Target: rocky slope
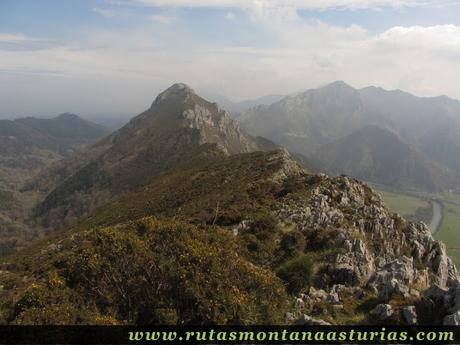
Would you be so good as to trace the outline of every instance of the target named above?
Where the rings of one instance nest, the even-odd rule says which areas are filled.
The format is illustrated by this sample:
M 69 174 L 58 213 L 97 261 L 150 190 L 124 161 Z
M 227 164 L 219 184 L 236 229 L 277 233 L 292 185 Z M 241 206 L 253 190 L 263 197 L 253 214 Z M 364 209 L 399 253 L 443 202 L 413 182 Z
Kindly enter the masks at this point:
M 435 324 L 458 322 L 460 286 L 456 269 L 447 255 L 444 245 L 434 240 L 426 226 L 409 222 L 388 211 L 377 194 L 367 184 L 345 177 L 329 177 L 323 174 L 308 174 L 285 151 L 259 152 L 227 156 L 217 149 L 215 155 L 206 155 L 186 167 L 165 173 L 144 187 L 102 207 L 66 233 L 4 260 L 0 267 L 0 320 L 6 323 L 136 323 L 140 321 L 162 323 L 233 323 L 256 324 L 278 322 L 305 324 L 360 324 L 364 323 Z
M 301 313 L 314 313 L 317 307 L 324 308 L 323 316 L 330 320 L 330 312 L 344 311 L 353 298 L 363 299 L 368 293 L 374 296 L 374 304 L 367 317 L 369 323 L 374 315 L 377 322 L 402 323 L 437 323 L 448 322 L 449 317 L 445 315 L 452 311 L 452 307 L 438 308 L 431 298 L 434 290 L 438 294 L 434 298 L 447 297 L 459 288 L 458 275 L 455 267 L 447 255 L 445 245 L 433 239 L 429 230 L 424 223 L 415 224 L 407 221 L 397 215 L 391 214 L 382 203 L 380 197 L 364 184 L 345 177 L 330 178 L 324 175 L 317 175 L 306 178 L 313 181 L 308 197 L 286 196 L 280 203 L 277 214 L 284 223 L 292 224 L 315 237 L 319 236 L 321 241 L 317 244 L 339 249 L 339 253 L 332 256 L 331 261 L 326 263 L 320 268 L 317 285 L 300 294 L 296 300 Z M 309 319 L 302 316 L 299 322 L 311 323 Z M 322 243 L 324 236 L 322 232 L 327 234 L 327 244 Z M 442 305 L 455 303 L 452 298 Z M 289 314 L 292 319 L 295 314 Z

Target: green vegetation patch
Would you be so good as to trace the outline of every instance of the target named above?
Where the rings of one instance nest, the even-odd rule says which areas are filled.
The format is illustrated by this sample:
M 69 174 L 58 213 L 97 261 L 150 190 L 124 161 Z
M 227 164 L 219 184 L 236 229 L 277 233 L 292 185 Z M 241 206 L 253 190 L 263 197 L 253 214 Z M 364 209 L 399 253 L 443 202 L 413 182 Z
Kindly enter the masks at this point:
M 458 268 L 460 265 L 460 205 L 451 204 L 451 203 L 444 202 L 444 206 L 443 219 L 441 226 L 435 237 L 440 240 L 444 242 L 447 246 L 449 255 L 454 261 Z
M 314 271 L 314 262 L 311 255 L 306 254 L 290 260 L 285 263 L 278 269 L 277 274 L 286 284 L 289 292 L 295 294 L 299 292 L 304 288 L 311 282 Z
M 403 217 L 407 217 L 416 216 L 418 209 L 424 209 L 431 208 L 430 203 L 417 197 L 385 191 L 378 190 L 378 192 L 382 197 L 384 202 L 392 212 L 400 213 Z
M 9 270 L 30 278 L 19 282 L 15 289 L 3 291 L 0 306 L 4 322 L 24 324 L 52 324 L 56 323 L 75 324 L 121 323 L 128 324 L 271 324 L 281 322 L 287 306 L 287 296 L 282 282 L 269 270 L 255 266 L 238 254 L 238 246 L 233 236 L 226 231 L 214 226 L 202 228 L 174 221 L 164 222 L 151 218 L 121 226 L 97 228 L 64 236 L 45 246 L 34 255 L 24 255 L 20 253 L 9 259 Z

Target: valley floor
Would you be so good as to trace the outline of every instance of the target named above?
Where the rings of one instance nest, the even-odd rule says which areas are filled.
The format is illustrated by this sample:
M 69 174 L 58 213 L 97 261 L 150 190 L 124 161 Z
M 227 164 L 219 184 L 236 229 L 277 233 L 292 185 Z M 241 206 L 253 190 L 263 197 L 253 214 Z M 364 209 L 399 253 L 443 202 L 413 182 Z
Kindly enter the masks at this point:
M 446 245 L 450 256 L 454 261 L 457 267 L 460 267 L 460 194 L 456 193 L 428 194 L 429 193 L 408 192 L 389 190 L 381 186 L 374 185 L 390 210 L 410 219 L 418 221 L 422 221 L 429 225 L 435 238 L 444 242 Z

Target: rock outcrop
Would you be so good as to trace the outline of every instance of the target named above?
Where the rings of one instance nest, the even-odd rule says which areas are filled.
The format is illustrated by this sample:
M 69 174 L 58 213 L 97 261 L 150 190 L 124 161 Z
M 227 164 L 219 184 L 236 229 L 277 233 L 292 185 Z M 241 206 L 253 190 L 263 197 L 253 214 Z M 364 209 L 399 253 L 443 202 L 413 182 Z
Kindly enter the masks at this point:
M 329 250 L 334 249 L 335 254 L 321 266 L 322 279 L 315 282 L 318 288 L 325 290 L 324 294 L 331 297 L 332 286 L 356 287 L 364 293 L 372 295 L 385 303 L 376 306 L 371 314 L 377 315 L 380 321 L 401 314 L 404 323 L 411 324 L 417 323 L 417 312 L 414 306 L 403 306 L 398 312 L 388 303 L 395 298 L 423 304 L 422 294 L 428 300 L 444 299 L 446 303 L 445 314 L 450 313 L 443 322 L 451 324 L 457 320 L 457 312 L 460 308 L 460 291 L 457 271 L 452 261 L 447 255 L 445 245 L 434 239 L 425 224 L 408 222 L 396 214 L 391 214 L 382 202 L 381 198 L 364 183 L 345 177 L 330 177 L 320 174 L 306 177 L 304 183 L 310 185 L 310 194 L 303 197 L 289 195 L 279 202 L 276 214 L 283 223 L 295 225 L 307 238 L 329 234 L 327 238 L 322 238 L 327 244 Z M 323 298 L 324 303 L 334 304 L 340 300 L 340 291 L 336 297 Z M 318 292 L 310 289 L 306 296 L 307 301 L 317 298 Z

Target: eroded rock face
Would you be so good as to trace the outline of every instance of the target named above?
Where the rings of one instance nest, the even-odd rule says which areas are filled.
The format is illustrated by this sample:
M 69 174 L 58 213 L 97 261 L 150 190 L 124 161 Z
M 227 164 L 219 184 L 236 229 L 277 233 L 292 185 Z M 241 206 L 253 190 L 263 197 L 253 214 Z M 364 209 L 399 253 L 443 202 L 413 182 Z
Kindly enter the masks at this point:
M 377 268 L 371 279 L 369 280 L 367 285 L 369 289 L 383 298 L 388 298 L 394 294 L 401 296 L 408 299 L 415 292 L 412 292 L 410 287 L 416 282 L 427 285 L 429 280 L 427 270 L 418 270 L 414 268 L 413 261 L 413 257 L 409 258 L 405 256 L 402 256 L 385 264 L 381 267 Z
M 391 214 L 382 202 L 381 198 L 364 183 L 344 177 L 328 177 L 323 174 L 307 176 L 304 183 L 310 186 L 308 195 L 288 195 L 280 201 L 275 213 L 282 223 L 292 224 L 308 238 L 330 232 L 330 236 L 326 238 L 328 249 L 337 251 L 334 258 L 324 263 L 321 272 L 329 279 L 319 279 L 316 283 L 318 288 L 329 291 L 334 284 L 358 288 L 365 292 L 376 296 L 381 300 L 389 301 L 396 297 L 403 299 L 421 301 L 421 295 L 430 298 L 422 292 L 436 285 L 438 290 L 430 292 L 447 303 L 446 310 L 452 313 L 447 322 L 457 321 L 455 314 L 460 308 L 460 291 L 457 271 L 451 260 L 447 255 L 445 246 L 434 239 L 425 224 L 408 222 L 398 215 Z M 413 324 L 417 322 L 415 307 L 408 306 L 398 311 L 406 323 Z M 382 304 L 375 307 L 373 312 L 383 319 L 390 316 L 394 311 L 390 304 Z M 309 297 L 315 299 L 318 292 L 310 290 Z M 325 300 L 329 304 L 338 303 L 335 299 Z M 339 292 L 337 300 L 341 298 Z
M 380 304 L 370 311 L 370 315 L 374 316 L 379 320 L 385 320 L 389 318 L 393 315 L 394 312 L 392 306 L 388 304 Z
M 375 270 L 374 258 L 367 248 L 363 241 L 360 239 L 347 240 L 344 241 L 344 248 L 348 251 L 344 254 L 338 254 L 336 258 L 335 265 L 332 266 L 331 273 L 335 278 L 335 282 L 340 284 L 355 285 L 361 285 L 360 283 L 368 280 L 371 275 Z

